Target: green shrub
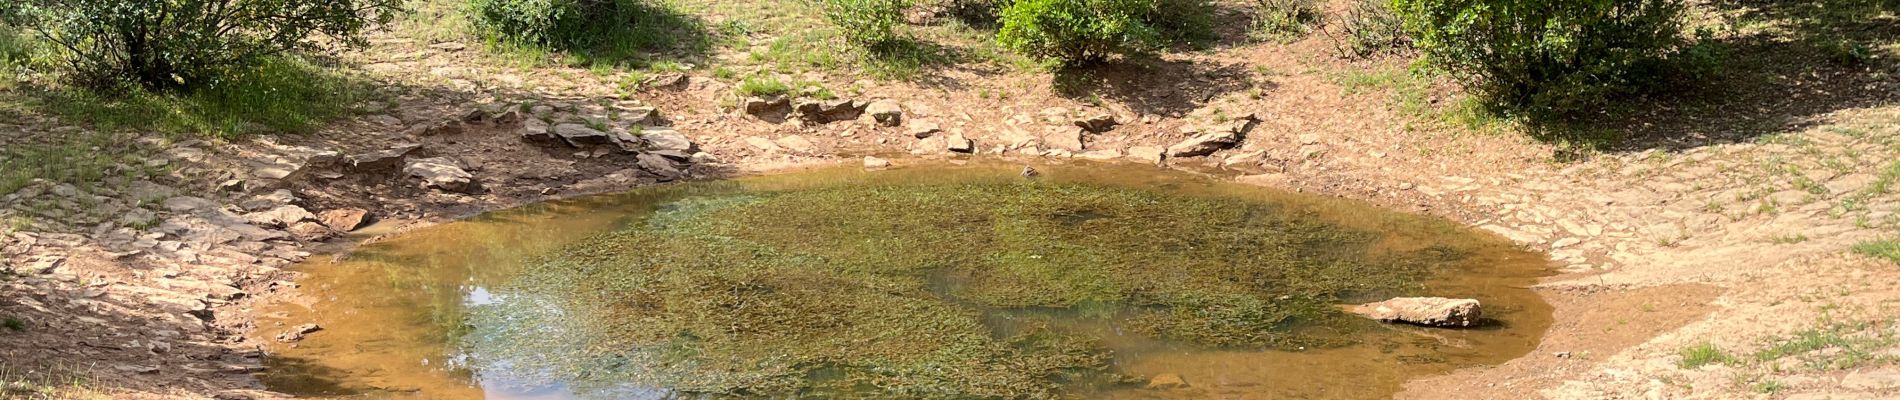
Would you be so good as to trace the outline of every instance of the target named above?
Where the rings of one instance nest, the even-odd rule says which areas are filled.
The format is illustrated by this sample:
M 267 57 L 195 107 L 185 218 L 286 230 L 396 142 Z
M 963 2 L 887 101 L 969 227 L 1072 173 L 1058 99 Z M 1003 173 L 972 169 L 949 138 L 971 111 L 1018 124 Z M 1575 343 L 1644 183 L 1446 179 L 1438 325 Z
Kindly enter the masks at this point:
M 1213 28 L 1215 8 L 1211 0 L 1154 0 L 1156 9 L 1143 20 L 1154 27 L 1164 40 L 1164 44 L 1173 43 L 1185 44 L 1198 47 L 1210 44 L 1218 38 Z
M 634 60 L 653 52 L 686 51 L 702 51 L 710 49 L 712 38 L 703 22 L 697 18 L 638 0 L 467 0 L 475 29 L 490 41 L 531 48 L 541 48 L 569 52 L 575 55 L 611 61 Z
M 1162 35 L 1143 18 L 1156 12 L 1156 3 L 1150 0 L 1018 0 L 1004 8 L 1001 15 L 1002 26 L 997 35 L 998 43 L 1032 57 L 1072 64 L 1103 60 L 1109 56 L 1148 52 L 1162 46 Z
M 45 53 L 37 48 L 35 41 L 14 27 L 0 23 L 0 90 L 6 90 L 18 83 L 26 80 L 25 75 L 29 73 L 33 66 L 39 64 L 37 55 Z
M 1292 40 L 1310 32 L 1313 26 L 1321 20 L 1322 14 L 1318 0 L 1257 0 L 1258 6 L 1254 19 L 1254 32 L 1257 37 L 1276 40 Z
M 911 6 L 910 0 L 824 0 L 825 15 L 830 22 L 839 29 L 845 38 L 853 44 L 868 47 L 878 47 L 890 45 L 902 39 L 897 29 L 904 21 L 903 11 Z
M 1667 56 L 1683 44 L 1681 34 L 1684 6 L 1680 0 L 1394 0 L 1407 28 L 1433 63 L 1460 78 L 1468 88 L 1494 110 L 1538 116 L 1566 114 L 1600 108 L 1615 96 L 1630 94 L 1656 83 L 1654 79 Z
M 1392 2 L 1387 0 L 1356 0 L 1337 21 L 1338 35 L 1332 37 L 1336 52 L 1343 58 L 1365 58 L 1383 54 L 1403 52 L 1412 48 L 1412 41 L 1405 31 L 1403 20 L 1392 7 Z
M 371 25 L 393 19 L 401 0 L 209 0 L 187 1 L 67 0 L 12 0 L 0 5 L 0 15 L 8 24 L 29 28 L 56 46 L 59 58 L 73 69 L 73 77 L 90 86 L 104 88 L 130 83 L 150 89 L 189 89 L 209 86 L 232 71 L 250 67 L 266 57 L 290 51 L 327 50 L 331 44 L 361 44 L 361 32 Z M 313 36 L 322 36 L 327 40 L 309 40 Z

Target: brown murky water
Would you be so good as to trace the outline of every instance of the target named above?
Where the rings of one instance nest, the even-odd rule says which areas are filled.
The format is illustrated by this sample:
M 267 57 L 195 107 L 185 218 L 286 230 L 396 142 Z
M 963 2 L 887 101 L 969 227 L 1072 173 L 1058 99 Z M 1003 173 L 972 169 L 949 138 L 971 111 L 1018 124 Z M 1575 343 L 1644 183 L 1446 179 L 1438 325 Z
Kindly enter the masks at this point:
M 619 388 L 578 390 L 559 378 L 525 383 L 523 376 L 541 375 L 506 370 L 506 364 L 467 365 L 468 353 L 502 350 L 467 347 L 469 309 L 496 302 L 498 288 L 514 280 L 532 259 L 600 234 L 641 222 L 663 203 L 698 196 L 789 190 L 876 180 L 928 183 L 1013 179 L 1019 166 L 1000 164 L 943 165 L 874 172 L 835 168 L 716 182 L 679 185 L 534 205 L 420 230 L 361 248 L 346 262 L 317 256 L 303 266 L 302 290 L 315 300 L 312 305 L 282 304 L 260 314 L 258 335 L 269 336 L 291 325 L 316 321 L 325 329 L 295 344 L 273 344 L 264 381 L 274 390 L 310 397 L 477 399 L 665 398 L 722 398 L 628 384 Z M 1469 255 L 1432 273 L 1419 294 L 1480 299 L 1495 324 L 1477 329 L 1449 330 L 1362 322 L 1338 330 L 1337 336 L 1355 344 L 1339 347 L 1276 350 L 1205 346 L 1134 333 L 1121 319 L 1062 309 L 980 310 L 984 324 L 1003 336 L 1027 319 L 1091 338 L 1111 355 L 1111 371 L 1136 378 L 1125 384 L 1070 385 L 1063 396 L 1093 398 L 1369 399 L 1390 397 L 1406 380 L 1466 367 L 1497 364 L 1530 352 L 1550 323 L 1550 307 L 1527 287 L 1547 273 L 1545 257 L 1513 248 L 1501 239 L 1459 228 L 1445 221 L 1382 210 L 1354 201 L 1273 191 L 1141 166 L 1091 164 L 1086 167 L 1043 165 L 1041 180 L 1121 187 L 1156 188 L 1181 195 L 1236 199 L 1272 206 L 1347 229 L 1379 233 L 1371 251 L 1399 251 L 1446 245 L 1463 250 Z M 1189 385 L 1185 388 L 1147 389 L 1139 378 L 1175 373 Z

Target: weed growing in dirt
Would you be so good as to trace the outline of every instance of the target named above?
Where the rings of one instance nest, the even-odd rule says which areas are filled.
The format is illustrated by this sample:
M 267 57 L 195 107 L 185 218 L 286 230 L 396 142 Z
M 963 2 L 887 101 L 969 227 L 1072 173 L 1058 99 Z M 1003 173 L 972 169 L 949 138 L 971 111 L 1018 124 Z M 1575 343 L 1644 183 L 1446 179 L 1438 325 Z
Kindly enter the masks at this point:
M 1886 240 L 1877 240 L 1864 242 L 1857 244 L 1852 248 L 1854 252 L 1868 256 L 1884 259 L 1900 265 L 1900 239 L 1888 239 Z
M 24 321 L 14 317 L 5 317 L 4 319 L 0 319 L 0 327 L 3 327 L 9 330 L 17 332 L 26 330 L 27 325 Z
M 1787 235 L 1777 236 L 1772 239 L 1773 242 L 1777 244 L 1790 244 L 1801 243 L 1810 239 L 1803 234 L 1793 234 L 1791 235 Z
M 1751 386 L 1751 390 L 1758 393 L 1769 394 L 1774 394 L 1785 390 L 1788 387 L 1783 383 L 1779 381 L 1769 379 L 1765 379 L 1754 382 Z
M 1770 338 L 1765 348 L 1753 354 L 1752 358 L 1759 362 L 1768 362 L 1790 357 L 1800 360 L 1802 365 L 1814 370 L 1843 370 L 1873 363 L 1891 363 L 1895 361 L 1892 356 L 1881 356 L 1876 353 L 1894 345 L 1897 339 L 1879 333 L 1881 325 L 1870 322 L 1841 322 L 1825 315 L 1817 326 L 1799 331 L 1787 337 Z
M 93 134 L 71 137 L 57 143 L 40 143 L 0 148 L 0 194 L 12 193 L 30 184 L 35 179 L 42 179 L 56 183 L 63 183 L 83 187 L 96 183 L 105 178 L 113 167 L 119 164 L 138 165 L 143 163 L 141 155 L 134 151 L 134 147 L 116 143 L 114 136 L 107 134 Z
M 1705 342 L 1700 344 L 1681 349 L 1679 353 L 1682 359 L 1679 363 L 1679 367 L 1685 369 L 1693 369 L 1712 364 L 1730 364 L 1737 361 L 1732 355 L 1712 343 Z

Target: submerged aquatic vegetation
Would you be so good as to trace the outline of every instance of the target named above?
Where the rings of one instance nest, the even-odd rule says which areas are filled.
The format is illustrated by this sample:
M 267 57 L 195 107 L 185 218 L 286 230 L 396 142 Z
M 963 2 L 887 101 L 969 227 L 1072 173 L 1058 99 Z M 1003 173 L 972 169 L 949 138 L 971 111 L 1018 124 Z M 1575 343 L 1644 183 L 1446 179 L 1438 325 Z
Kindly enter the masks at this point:
M 533 260 L 511 284 L 496 289 L 496 302 L 471 308 L 463 353 L 476 371 L 506 371 L 522 382 L 563 381 L 572 389 L 609 395 L 629 390 L 756 395 L 876 392 L 899 397 L 1052 397 L 1069 385 L 1118 381 L 1104 347 L 1089 336 L 1034 322 L 1039 318 L 1104 319 L 1154 338 L 1201 346 L 1290 350 L 1343 345 L 1360 321 L 1334 311 L 1333 304 L 1412 291 L 1439 266 L 1461 260 L 1465 253 L 1443 245 L 1396 252 L 1376 247 L 1380 234 L 1330 224 L 1308 211 L 1268 202 L 1164 192 L 1156 189 L 1021 179 L 970 179 L 947 182 L 904 183 L 869 181 L 751 192 L 701 193 L 662 204 L 646 219 Z M 995 314 L 1031 321 L 1004 329 L 988 323 Z

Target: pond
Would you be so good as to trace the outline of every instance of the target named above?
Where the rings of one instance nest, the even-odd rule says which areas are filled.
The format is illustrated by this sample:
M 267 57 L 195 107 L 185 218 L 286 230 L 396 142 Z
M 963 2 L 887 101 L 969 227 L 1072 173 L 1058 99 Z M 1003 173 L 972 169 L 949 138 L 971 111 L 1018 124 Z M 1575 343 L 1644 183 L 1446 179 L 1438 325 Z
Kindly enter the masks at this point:
M 1388 211 L 1355 201 L 1271 190 L 1147 166 L 1110 164 L 1038 165 L 1041 176 L 1024 178 L 1014 163 L 942 163 L 879 171 L 837 168 L 647 188 L 625 193 L 543 203 L 409 232 L 358 249 L 344 261 L 320 256 L 302 266 L 301 288 L 315 303 L 275 305 L 259 319 L 260 336 L 312 321 L 325 328 L 296 343 L 273 343 L 263 379 L 272 390 L 313 397 L 546 399 L 697 398 L 1385 398 L 1410 379 L 1466 367 L 1495 364 L 1529 353 L 1550 323 L 1550 307 L 1527 288 L 1547 272 L 1547 258 L 1441 219 Z M 1485 304 L 1485 325 L 1456 330 L 1383 324 L 1340 312 L 1339 306 L 1409 295 L 1476 298 Z

